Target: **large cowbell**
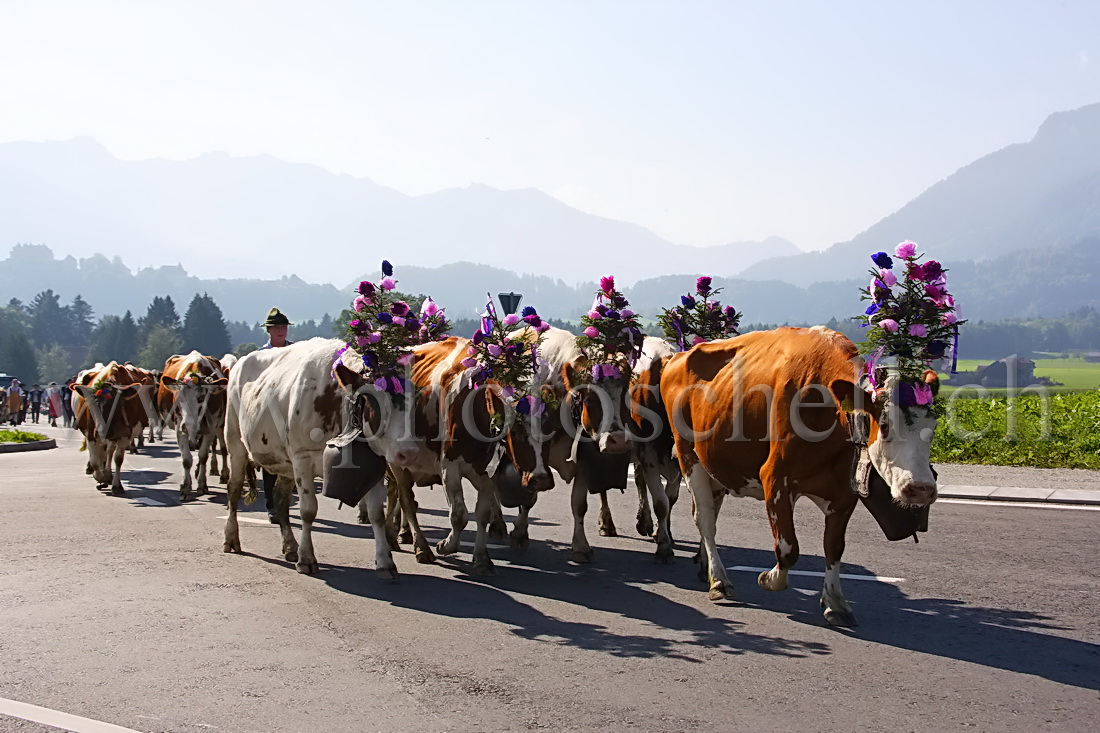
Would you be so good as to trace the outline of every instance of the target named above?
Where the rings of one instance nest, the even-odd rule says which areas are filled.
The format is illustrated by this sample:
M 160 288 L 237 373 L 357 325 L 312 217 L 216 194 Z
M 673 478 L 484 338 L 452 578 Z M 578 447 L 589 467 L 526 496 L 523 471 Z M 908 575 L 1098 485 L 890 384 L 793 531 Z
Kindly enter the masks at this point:
M 917 532 L 927 532 L 930 505 L 912 508 L 902 506 L 895 502 L 891 494 L 889 486 L 876 470 L 871 467 L 864 491 L 858 492 L 860 499 L 879 525 L 888 540 L 897 541 L 912 537 L 918 542 Z
M 601 452 L 598 445 L 594 441 L 581 439 L 577 447 L 577 471 L 583 475 L 590 494 L 602 493 L 610 489 L 618 489 L 624 492 L 627 487 L 628 471 L 631 461 L 631 453 L 607 454 Z
M 358 504 L 370 489 L 384 478 L 387 467 L 386 460 L 374 452 L 366 441 L 359 438 L 358 432 L 350 437 L 345 433 L 329 442 L 324 450 L 323 457 L 323 495 L 340 501 L 345 504 L 352 505 Z
M 522 485 L 522 480 L 510 460 L 502 460 L 493 476 L 498 498 L 502 506 L 510 508 L 524 507 L 529 508 L 533 507 L 537 500 L 538 492 L 530 490 Z

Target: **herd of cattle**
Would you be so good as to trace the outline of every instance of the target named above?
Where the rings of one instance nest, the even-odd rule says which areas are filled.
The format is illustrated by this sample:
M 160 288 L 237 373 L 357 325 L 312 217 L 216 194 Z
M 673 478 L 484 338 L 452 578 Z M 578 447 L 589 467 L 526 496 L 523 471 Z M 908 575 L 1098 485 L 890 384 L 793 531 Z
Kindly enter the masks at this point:
M 462 363 L 471 341 L 455 337 L 414 347 L 409 377 L 417 392 L 400 398 L 374 391 L 346 357 L 333 365 L 342 340 L 315 338 L 285 347 L 218 359 L 195 352 L 170 358 L 160 374 L 114 362 L 80 373 L 72 404 L 89 453 L 88 471 L 101 487 L 122 495 L 121 466 L 130 445 L 174 425 L 183 464 L 182 500 L 207 491 L 207 459 L 228 488 L 228 512 L 223 551 L 241 552 L 236 512 L 247 482 L 254 488 L 256 468 L 276 476 L 274 515 L 281 529 L 283 554 L 303 574 L 319 569 L 311 535 L 318 505 L 315 478 L 325 478 L 326 448 L 351 422 L 362 427 L 368 466 L 361 467 L 360 517 L 374 526 L 376 572 L 390 578 L 398 573 L 391 553 L 402 521 L 420 563 L 436 559 L 416 520 L 415 487 L 443 484 L 450 507 L 451 533 L 434 548 L 439 554 L 457 553 L 468 518 L 462 480 L 476 489 L 474 572 L 494 573 L 487 537 L 502 530 L 501 504 L 518 509 L 509 540 L 515 550 L 527 546 L 529 513 L 540 493 L 569 482 L 573 519 L 572 560 L 588 563 L 594 555 L 584 527 L 589 495 L 600 494 L 599 533 L 616 534 L 605 491 L 623 487 L 629 463 L 639 490 L 638 532 L 656 539 L 656 562 L 671 562 L 674 548 L 668 517 L 685 479 L 700 535 L 700 577 L 707 580 L 713 601 L 730 597 L 733 590 L 715 544 L 716 519 L 726 494 L 764 499 L 775 542 L 776 565 L 757 580 L 767 590 L 782 590 L 799 553 L 793 520 L 794 501 L 805 495 L 824 512 L 826 572 L 821 602 L 828 623 L 849 626 L 856 621 L 840 587 L 840 565 L 846 527 L 859 499 L 852 476 L 858 465 L 886 484 L 894 503 L 916 508 L 936 501 L 936 481 L 928 460 L 935 413 L 898 405 L 896 375 L 867 374 L 851 340 L 827 328 L 782 328 L 701 344 L 681 353 L 664 340 L 647 337 L 630 386 L 601 389 L 578 378 L 586 372 L 586 358 L 570 332 L 550 328 L 540 345 L 536 387 L 554 409 L 519 415 L 499 385 L 472 385 Z M 289 505 L 297 492 L 302 531 L 296 539 L 289 520 Z M 862 444 L 850 436 L 855 415 L 869 424 Z

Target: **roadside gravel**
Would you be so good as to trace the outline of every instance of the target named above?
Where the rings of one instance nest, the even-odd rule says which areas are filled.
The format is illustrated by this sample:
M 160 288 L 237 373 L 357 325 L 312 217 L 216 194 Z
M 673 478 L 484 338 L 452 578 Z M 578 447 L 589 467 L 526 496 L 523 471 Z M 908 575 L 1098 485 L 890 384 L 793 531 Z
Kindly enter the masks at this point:
M 1100 490 L 1100 471 L 1073 469 L 1051 469 L 1003 466 L 992 466 L 961 464 L 936 464 L 935 468 L 939 474 L 939 483 L 944 485 L 994 486 L 1045 489 L 1073 489 Z

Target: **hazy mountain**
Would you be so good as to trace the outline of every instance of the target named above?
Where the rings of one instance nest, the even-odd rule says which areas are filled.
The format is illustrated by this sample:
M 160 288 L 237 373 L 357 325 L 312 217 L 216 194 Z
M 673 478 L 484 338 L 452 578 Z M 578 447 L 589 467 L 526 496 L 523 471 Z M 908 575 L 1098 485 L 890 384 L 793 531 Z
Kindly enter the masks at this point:
M 989 259 L 1007 252 L 1073 244 L 1100 232 L 1100 103 L 1074 110 L 1050 115 L 1030 142 L 1013 145 L 981 158 L 934 185 L 904 207 L 871 227 L 848 242 L 837 244 L 822 252 L 767 259 L 744 270 L 740 277 L 765 280 L 780 279 L 799 284 L 847 278 L 866 269 L 870 252 L 889 250 L 906 238 L 917 242 L 932 257 L 952 264 Z
M 536 273 L 574 284 L 614 272 L 624 283 L 676 269 L 688 274 L 702 270 L 721 275 L 732 274 L 769 255 L 799 252 L 795 246 L 779 238 L 704 248 L 672 244 L 640 226 L 580 212 L 535 189 L 502 191 L 481 184 L 412 197 L 361 178 L 332 174 L 316 166 L 283 162 L 269 156 L 235 157 L 216 152 L 185 161 L 149 160 L 122 162 L 89 137 L 64 142 L 0 144 L 0 242 L 39 242 L 78 257 L 119 256 L 137 266 L 179 263 L 201 277 L 277 277 L 289 272 L 314 282 L 344 283 L 350 271 L 368 270 L 383 258 L 426 267 L 465 261 Z

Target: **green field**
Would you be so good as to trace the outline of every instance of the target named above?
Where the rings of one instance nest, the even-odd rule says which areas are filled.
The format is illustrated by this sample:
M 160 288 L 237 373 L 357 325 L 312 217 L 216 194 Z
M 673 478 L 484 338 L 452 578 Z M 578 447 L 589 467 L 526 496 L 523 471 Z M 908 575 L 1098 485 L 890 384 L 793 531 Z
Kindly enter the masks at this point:
M 1100 363 L 1088 363 L 1078 356 L 1067 358 L 1035 358 L 1035 377 L 1046 377 L 1065 386 L 1059 391 L 1070 390 L 1084 390 L 1100 388 Z M 957 367 L 959 371 L 975 371 L 978 367 L 990 364 L 993 360 L 960 359 Z M 940 373 L 941 380 L 947 377 L 947 373 Z

